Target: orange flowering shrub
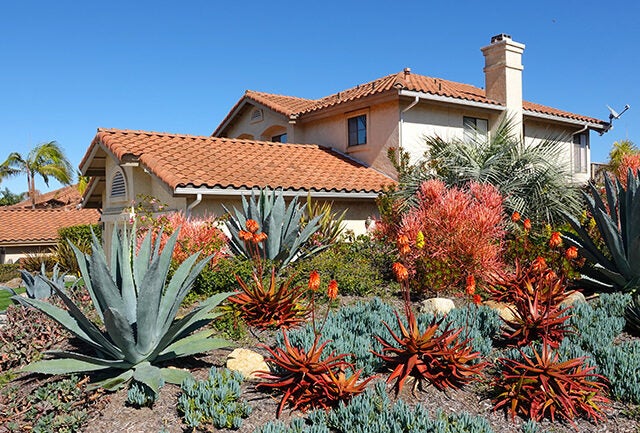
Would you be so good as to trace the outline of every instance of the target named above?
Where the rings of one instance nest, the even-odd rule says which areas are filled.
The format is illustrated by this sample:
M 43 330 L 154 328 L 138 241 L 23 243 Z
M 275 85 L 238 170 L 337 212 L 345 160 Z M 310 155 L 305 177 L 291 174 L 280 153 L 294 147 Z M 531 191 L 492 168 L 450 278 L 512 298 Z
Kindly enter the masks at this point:
M 504 230 L 502 222 L 503 200 L 496 188 L 487 184 L 470 183 L 466 188 L 447 188 L 443 182 L 436 180 L 431 180 L 423 183 L 419 189 L 417 197 L 417 205 L 409 210 L 402 218 L 396 238 L 396 245 L 404 263 L 420 290 L 429 289 L 436 291 L 463 288 L 468 275 L 473 275 L 480 283 L 484 276 L 496 271 L 501 267 L 500 253 Z
M 631 169 L 635 174 L 640 168 L 640 154 L 628 154 L 623 157 L 620 164 L 617 168 L 614 174 L 620 181 L 623 187 L 626 188 L 627 182 L 628 170 Z

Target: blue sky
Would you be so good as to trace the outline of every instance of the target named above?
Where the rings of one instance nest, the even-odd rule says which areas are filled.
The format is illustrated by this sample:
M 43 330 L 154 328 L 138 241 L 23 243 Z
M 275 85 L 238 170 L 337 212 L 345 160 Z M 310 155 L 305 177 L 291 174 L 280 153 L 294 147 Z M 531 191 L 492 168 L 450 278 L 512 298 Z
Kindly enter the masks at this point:
M 356 1 L 288 2 L 272 1 L 180 1 L 39 2 L 2 2 L 0 10 L 0 161 L 12 151 L 26 152 L 40 142 L 57 140 L 76 167 L 99 127 L 108 127 L 209 135 L 247 88 L 315 99 L 409 67 L 416 73 L 483 86 L 483 58 L 480 50 L 494 34 L 507 33 L 525 45 L 523 87 L 524 99 L 606 120 L 606 103 L 619 110 L 627 103 L 632 107 L 615 125 L 615 129 L 601 137 L 591 133 L 593 161 L 605 161 L 612 142 L 627 138 L 640 143 L 640 25 L 640 2 L 552 1 L 522 2 L 442 2 L 406 0 L 402 2 Z M 0 185 L 16 192 L 27 190 L 23 177 L 3 181 Z M 38 189 L 49 190 L 39 181 Z

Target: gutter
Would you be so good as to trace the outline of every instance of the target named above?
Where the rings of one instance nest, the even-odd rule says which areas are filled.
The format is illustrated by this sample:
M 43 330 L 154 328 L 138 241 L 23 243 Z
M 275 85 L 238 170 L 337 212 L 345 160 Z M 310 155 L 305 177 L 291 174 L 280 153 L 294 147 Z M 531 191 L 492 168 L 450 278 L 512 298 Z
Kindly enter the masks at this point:
M 590 129 L 597 131 L 602 131 L 605 127 L 601 124 L 591 122 L 587 122 L 558 116 L 540 113 L 534 111 L 528 110 L 523 110 L 523 115 L 536 118 L 561 122 L 575 125 Z M 582 130 L 578 132 L 583 132 Z
M 188 218 L 191 214 L 191 211 L 198 205 L 201 203 L 202 199 L 202 193 L 197 193 L 196 195 L 196 199 L 191 203 L 188 206 L 186 210 L 186 215 Z
M 404 118 L 404 114 L 410 110 L 416 105 L 417 105 L 420 99 L 420 97 L 416 95 L 414 101 L 410 103 L 407 107 L 402 110 L 400 114 L 399 136 L 398 155 L 396 156 L 399 160 L 399 155 L 400 151 L 403 147 L 403 132 Z
M 399 90 L 398 94 L 401 96 L 407 96 L 423 100 L 441 102 L 449 103 L 457 105 L 462 105 L 477 108 L 489 109 L 499 111 L 505 111 L 506 107 L 500 105 L 474 101 L 438 95 L 433 95 L 428 93 L 404 90 Z
M 297 191 L 283 190 L 282 191 L 284 197 L 305 197 L 310 194 L 312 198 L 348 199 L 374 199 L 378 197 L 379 192 L 345 192 L 323 191 L 311 191 L 301 190 Z M 223 197 L 236 196 L 250 193 L 256 189 L 243 189 L 194 187 L 176 187 L 173 194 L 191 195 L 208 196 L 218 196 Z M 192 208 L 193 202 L 189 207 Z

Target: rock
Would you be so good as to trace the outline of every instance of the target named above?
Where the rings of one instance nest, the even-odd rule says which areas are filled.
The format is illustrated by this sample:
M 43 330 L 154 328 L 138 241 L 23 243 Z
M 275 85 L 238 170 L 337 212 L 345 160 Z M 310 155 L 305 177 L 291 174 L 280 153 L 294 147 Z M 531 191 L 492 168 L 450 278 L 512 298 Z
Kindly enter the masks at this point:
M 431 298 L 424 300 L 421 304 L 420 309 L 420 313 L 425 314 L 429 313 L 432 314 L 447 314 L 451 310 L 455 308 L 455 304 L 451 299 L 445 298 Z
M 504 320 L 508 322 L 515 320 L 515 313 L 516 309 L 512 304 L 487 300 L 482 304 L 497 311 L 500 317 Z
M 259 378 L 256 373 L 258 371 L 269 371 L 269 367 L 264 360 L 264 357 L 260 354 L 251 350 L 242 348 L 237 348 L 228 355 L 226 366 L 228 369 L 238 371 L 246 378 L 255 379 Z
M 560 308 L 566 308 L 576 303 L 581 302 L 586 302 L 586 298 L 585 297 L 581 292 L 575 291 L 569 295 L 561 304 L 560 302 Z
M 2 286 L 7 287 L 12 289 L 16 289 L 23 286 L 23 279 L 18 277 L 10 280 L 5 283 L 1 284 Z

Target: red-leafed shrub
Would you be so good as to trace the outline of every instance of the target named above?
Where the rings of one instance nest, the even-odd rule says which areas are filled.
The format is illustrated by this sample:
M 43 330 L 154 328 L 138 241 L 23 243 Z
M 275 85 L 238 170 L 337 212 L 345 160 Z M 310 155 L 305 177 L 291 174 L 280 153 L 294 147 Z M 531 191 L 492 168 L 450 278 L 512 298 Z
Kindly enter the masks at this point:
M 442 181 L 431 180 L 423 183 L 417 192 L 417 204 L 404 215 L 399 226 L 396 238 L 402 260 L 409 270 L 419 290 L 431 289 L 437 292 L 446 289 L 461 289 L 467 277 L 472 274 L 480 285 L 485 276 L 498 270 L 501 265 L 500 257 L 501 241 L 504 237 L 502 198 L 497 189 L 490 185 L 471 182 L 464 188 L 452 187 L 448 189 Z M 389 227 L 380 229 L 389 232 Z
M 543 345 L 541 355 L 533 348 L 533 356 L 529 357 L 521 351 L 522 361 L 505 358 L 497 359 L 502 366 L 502 371 L 493 382 L 496 395 L 494 399 L 495 409 L 506 408 L 512 417 L 520 414 L 537 422 L 548 416 L 553 421 L 558 416 L 574 424 L 574 419 L 581 415 L 596 421 L 604 419 L 601 406 L 609 401 L 606 395 L 606 379 L 594 373 L 595 367 L 585 367 L 585 358 L 576 358 L 561 362 L 558 354 L 553 352 L 547 345 Z
M 627 185 L 627 181 L 628 171 L 630 168 L 634 174 L 640 169 L 640 153 L 634 153 L 632 154 L 628 154 L 623 156 L 621 161 L 614 174 L 620 181 L 625 189 Z
M 214 216 L 194 217 L 188 217 L 181 211 L 162 215 L 152 220 L 147 216 L 142 215 L 138 218 L 153 234 L 154 240 L 161 232 L 162 236 L 160 244 L 161 249 L 174 231 L 180 228 L 180 232 L 176 246 L 173 253 L 172 260 L 179 264 L 194 253 L 199 252 L 204 256 L 213 255 L 211 262 L 212 267 L 223 254 L 222 250 L 226 246 L 227 238 L 218 227 L 218 222 Z M 140 243 L 147 230 L 141 230 Z

